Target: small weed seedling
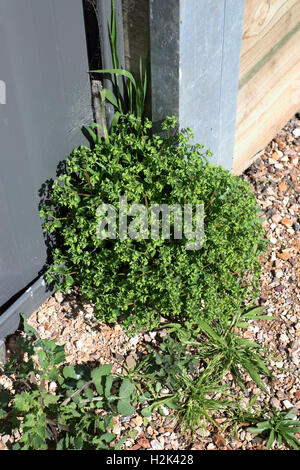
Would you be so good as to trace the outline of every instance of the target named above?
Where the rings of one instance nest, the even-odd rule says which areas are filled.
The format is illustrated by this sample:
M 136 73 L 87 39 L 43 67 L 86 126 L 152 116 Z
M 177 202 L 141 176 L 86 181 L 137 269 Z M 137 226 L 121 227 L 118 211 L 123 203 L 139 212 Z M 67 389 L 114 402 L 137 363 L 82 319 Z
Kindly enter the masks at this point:
M 248 428 L 251 433 L 257 434 L 268 435 L 267 449 L 270 449 L 276 440 L 279 449 L 284 441 L 296 450 L 300 450 L 300 443 L 299 439 L 294 435 L 300 432 L 300 422 L 295 420 L 295 418 L 297 411 L 295 408 L 291 408 L 288 412 L 282 412 L 278 410 L 273 410 L 273 416 L 267 420 L 257 423 L 257 426 Z

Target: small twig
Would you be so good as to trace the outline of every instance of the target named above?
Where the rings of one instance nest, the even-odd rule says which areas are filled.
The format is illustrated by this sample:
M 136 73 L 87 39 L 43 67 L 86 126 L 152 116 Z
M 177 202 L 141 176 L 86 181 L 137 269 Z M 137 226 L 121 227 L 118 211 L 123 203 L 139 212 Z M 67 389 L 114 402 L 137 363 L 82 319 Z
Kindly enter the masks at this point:
M 46 420 L 51 427 L 51 425 L 54 426 L 52 425 L 59 427 L 64 430 L 67 431 L 71 430 L 70 429 L 70 427 L 66 425 L 64 425 L 51 418 L 47 417 Z M 51 428 L 52 430 L 52 427 Z
M 29 384 L 23 379 L 18 379 L 19 382 L 23 383 L 23 385 L 25 385 L 28 391 L 29 389 L 31 392 L 31 388 Z
M 147 197 L 145 193 L 143 192 L 144 197 L 147 210 L 148 213 L 149 211 L 149 206 Z
M 60 273 L 55 271 L 51 271 L 51 273 L 57 274 L 62 276 L 66 276 L 66 277 L 70 275 L 77 274 L 77 272 L 65 273 Z
M 72 399 L 79 394 L 86 388 L 93 383 L 93 380 L 90 380 L 90 381 L 86 383 L 72 394 L 68 398 L 63 401 L 61 406 L 64 406 L 68 404 L 71 400 Z
M 33 384 L 37 386 L 38 385 L 36 379 L 35 375 L 33 371 L 31 371 L 30 375 L 30 379 Z
M 85 172 L 89 188 L 90 188 L 91 191 L 92 189 L 92 185 L 91 187 L 90 179 L 88 175 L 87 169 L 85 169 Z
M 45 379 L 42 379 L 40 383 L 39 389 L 40 391 L 40 396 L 38 400 L 43 410 L 44 408 L 45 407 L 43 402 L 42 395 L 43 391 L 45 391 L 45 386 L 46 384 Z
M 89 194 L 81 193 L 77 193 L 77 192 L 72 190 L 66 186 L 63 187 L 72 193 L 77 194 L 75 195 L 82 196 L 90 197 L 93 195 Z
M 216 191 L 214 191 L 210 201 L 206 207 L 205 207 L 204 211 L 206 211 L 208 207 L 212 204 L 215 194 Z

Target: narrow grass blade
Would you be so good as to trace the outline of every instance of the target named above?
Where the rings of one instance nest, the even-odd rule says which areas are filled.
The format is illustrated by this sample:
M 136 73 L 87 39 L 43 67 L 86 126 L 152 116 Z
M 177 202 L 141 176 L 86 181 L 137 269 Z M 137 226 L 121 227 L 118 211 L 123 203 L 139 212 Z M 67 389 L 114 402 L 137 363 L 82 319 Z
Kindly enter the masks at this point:
M 106 74 L 110 74 L 121 75 L 129 79 L 132 83 L 135 89 L 136 89 L 136 82 L 132 74 L 129 72 L 125 70 L 117 68 L 113 68 L 115 69 L 109 69 L 93 70 L 89 72 L 95 73 Z

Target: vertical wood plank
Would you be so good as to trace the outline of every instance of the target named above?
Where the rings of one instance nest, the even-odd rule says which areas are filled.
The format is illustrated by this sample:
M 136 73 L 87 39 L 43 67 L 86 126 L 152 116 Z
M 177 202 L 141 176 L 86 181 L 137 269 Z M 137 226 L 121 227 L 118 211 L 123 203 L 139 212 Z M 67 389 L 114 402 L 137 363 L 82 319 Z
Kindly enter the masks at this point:
M 299 95 L 300 71 L 300 0 L 246 0 L 239 87 L 233 171 L 238 174 L 242 173 L 254 160 L 256 154 L 260 152 L 300 107 Z

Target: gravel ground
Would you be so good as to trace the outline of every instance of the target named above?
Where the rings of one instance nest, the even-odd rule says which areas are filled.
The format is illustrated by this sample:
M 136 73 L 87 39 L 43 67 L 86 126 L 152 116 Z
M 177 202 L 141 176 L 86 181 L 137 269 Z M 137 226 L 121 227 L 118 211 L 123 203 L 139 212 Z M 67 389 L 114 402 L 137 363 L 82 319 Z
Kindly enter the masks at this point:
M 252 397 L 259 393 L 255 406 L 262 408 L 268 401 L 275 409 L 286 410 L 292 407 L 297 408 L 300 417 L 300 381 L 299 377 L 300 357 L 300 235 L 300 116 L 296 115 L 266 148 L 252 166 L 241 176 L 249 182 L 258 199 L 265 220 L 264 227 L 269 243 L 268 250 L 262 258 L 263 270 L 261 278 L 261 295 L 259 303 L 265 305 L 265 313 L 275 316 L 276 320 L 256 323 L 243 335 L 265 346 L 277 358 L 272 363 L 274 370 L 274 380 L 265 382 L 270 393 L 266 395 L 260 392 L 255 383 L 248 376 L 245 390 L 241 391 L 234 383 L 229 373 L 226 377 L 226 382 L 230 385 L 231 393 L 239 397 L 242 405 L 246 407 Z M 129 339 L 120 325 L 110 327 L 95 320 L 92 307 L 83 303 L 76 293 L 65 295 L 57 293 L 39 308 L 30 318 L 30 324 L 35 327 L 43 338 L 57 339 L 58 344 L 65 344 L 67 361 L 74 363 L 81 363 L 92 361 L 114 364 L 114 369 L 119 371 L 123 360 L 129 365 L 138 351 L 145 351 L 145 345 L 155 343 L 155 333 L 147 332 Z M 115 418 L 114 432 L 118 435 L 127 436 L 124 448 L 133 449 L 207 449 L 265 449 L 265 440 L 247 432 L 247 424 L 241 425 L 234 434 L 232 424 L 222 433 L 209 427 L 206 432 L 198 431 L 193 438 L 181 433 L 175 417 L 171 414 L 165 417 L 155 414 L 149 419 L 137 415 L 130 418 Z M 7 340 L 8 351 L 14 351 L 18 338 L 14 335 Z M 11 387 L 6 377 L 0 376 L 0 384 L 6 387 Z M 5 449 L 8 435 L 0 443 L 0 448 Z M 221 426 L 227 418 L 221 415 L 217 420 Z

